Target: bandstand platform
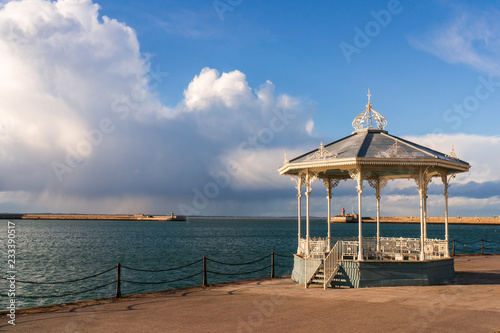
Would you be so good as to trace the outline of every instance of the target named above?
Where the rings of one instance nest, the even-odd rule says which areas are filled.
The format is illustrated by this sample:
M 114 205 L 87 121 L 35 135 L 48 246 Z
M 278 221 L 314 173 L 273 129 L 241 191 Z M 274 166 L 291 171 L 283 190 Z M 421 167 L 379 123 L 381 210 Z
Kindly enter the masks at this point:
M 319 284 L 325 287 L 344 287 L 359 288 L 364 287 L 430 285 L 446 283 L 455 279 L 454 261 L 449 254 L 448 211 L 448 190 L 450 181 L 459 173 L 469 171 L 470 164 L 457 158 L 452 147 L 450 154 L 445 154 L 390 134 L 385 130 L 387 121 L 382 115 L 373 109 L 368 92 L 368 103 L 365 110 L 355 118 L 352 124 L 354 131 L 350 135 L 326 145 L 320 144 L 319 148 L 290 160 L 285 156 L 284 165 L 277 170 L 283 175 L 291 176 L 296 185 L 298 202 L 298 249 L 294 257 L 293 280 L 307 287 L 313 284 Z M 396 179 L 407 179 L 415 181 L 420 200 L 420 238 L 382 237 L 380 229 L 380 207 L 381 191 L 389 181 Z M 331 233 L 331 210 L 332 190 L 341 182 L 350 179 L 355 180 L 358 197 L 358 235 L 356 240 L 337 240 L 334 245 Z M 440 179 L 444 187 L 443 193 L 445 210 L 444 239 L 427 239 L 427 188 L 434 177 Z M 311 191 L 311 183 L 320 178 L 327 189 L 327 236 L 323 238 L 311 238 L 309 231 L 309 202 Z M 377 202 L 377 237 L 363 237 L 362 228 L 362 208 L 364 181 L 374 188 Z M 305 186 L 306 204 L 306 236 L 302 237 L 302 215 L 302 186 Z
M 376 238 L 364 238 L 363 260 L 358 260 L 358 241 L 337 241 L 331 250 L 327 252 L 327 239 L 313 239 L 309 242 L 312 247 L 307 255 L 304 247 L 299 248 L 298 253 L 294 255 L 294 267 L 291 278 L 298 283 L 307 286 L 311 284 L 321 284 L 324 288 L 331 287 L 346 287 L 353 288 L 391 286 L 433 285 L 450 282 L 455 279 L 454 264 L 453 258 L 447 257 L 446 242 L 443 240 L 427 239 L 425 247 L 426 252 L 424 261 L 420 259 L 420 239 L 414 238 L 394 238 L 380 237 L 380 250 L 377 252 Z

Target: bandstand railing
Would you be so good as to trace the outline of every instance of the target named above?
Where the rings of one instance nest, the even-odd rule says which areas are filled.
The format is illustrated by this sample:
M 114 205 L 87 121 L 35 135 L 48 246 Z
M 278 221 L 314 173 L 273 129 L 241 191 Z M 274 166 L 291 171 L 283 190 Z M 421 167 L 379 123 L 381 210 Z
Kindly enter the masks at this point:
M 377 251 L 377 238 L 373 237 L 365 237 L 363 240 L 363 260 L 419 260 L 421 251 L 421 238 L 405 238 L 401 237 L 397 238 L 383 237 L 379 237 L 379 251 Z M 304 237 L 299 243 L 298 254 L 308 259 L 324 259 L 329 250 L 327 247 L 328 242 L 328 238 L 312 238 L 308 241 Z M 445 258 L 449 255 L 448 251 L 448 244 L 446 240 L 434 239 L 426 239 L 424 242 L 424 249 L 425 259 L 436 259 Z M 358 260 L 358 250 L 359 244 L 358 240 L 339 240 L 338 243 L 339 260 Z M 309 246 L 309 251 L 306 250 Z
M 307 238 L 301 238 L 299 244 L 297 253 L 300 255 L 306 256 L 317 259 L 323 259 L 326 252 L 328 252 L 327 245 L 328 243 L 326 238 L 310 238 L 308 243 Z M 309 251 L 307 251 L 307 246 L 309 247 Z
M 345 240 L 339 240 L 338 242 L 340 246 L 340 260 L 356 260 L 358 255 L 359 242 L 357 241 L 348 240 L 344 241 Z
M 421 240 L 418 238 L 405 238 L 401 237 L 397 238 L 381 237 L 379 243 L 380 251 L 376 252 L 377 244 L 377 238 L 363 238 L 363 247 L 365 259 L 386 260 L 418 260 L 421 250 Z
M 427 239 L 424 244 L 424 251 L 426 259 L 430 259 L 445 258 L 445 257 L 449 256 L 448 249 L 448 243 L 446 240 L 434 239 Z

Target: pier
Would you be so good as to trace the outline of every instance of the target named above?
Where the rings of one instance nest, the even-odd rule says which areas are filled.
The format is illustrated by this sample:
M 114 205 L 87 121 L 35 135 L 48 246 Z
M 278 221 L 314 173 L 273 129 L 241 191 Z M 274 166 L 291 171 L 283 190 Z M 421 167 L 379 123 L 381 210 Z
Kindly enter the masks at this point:
M 288 278 L 264 279 L 245 281 L 145 294 L 127 296 L 120 299 L 114 298 L 34 309 L 19 310 L 16 319 L 16 325 L 7 327 L 6 321 L 0 323 L 0 328 L 16 332 L 57 332 L 78 331 L 83 332 L 100 331 L 119 332 L 123 331 L 242 332 L 303 332 L 311 330 L 313 324 L 316 331 L 363 332 L 401 331 L 408 332 L 441 331 L 452 332 L 494 332 L 500 328 L 500 255 L 483 256 L 459 256 L 455 258 L 456 280 L 454 284 L 413 287 L 385 287 L 354 289 L 326 289 L 314 286 L 306 290 Z
M 0 214 L 0 219 L 16 219 L 39 220 L 123 220 L 146 221 L 185 221 L 188 219 L 184 216 L 176 215 L 172 214 L 170 215 L 155 215 L 135 214 L 131 215 L 125 214 Z
M 500 217 L 448 217 L 448 224 L 479 225 L 500 225 Z M 394 216 L 380 216 L 380 223 L 403 223 L 420 224 L 420 217 Z M 355 218 L 343 217 L 331 217 L 330 223 L 357 223 L 359 219 Z M 433 217 L 429 216 L 427 219 L 427 224 L 445 224 L 445 217 Z M 376 223 L 377 221 L 376 217 L 368 217 L 362 216 L 362 223 Z

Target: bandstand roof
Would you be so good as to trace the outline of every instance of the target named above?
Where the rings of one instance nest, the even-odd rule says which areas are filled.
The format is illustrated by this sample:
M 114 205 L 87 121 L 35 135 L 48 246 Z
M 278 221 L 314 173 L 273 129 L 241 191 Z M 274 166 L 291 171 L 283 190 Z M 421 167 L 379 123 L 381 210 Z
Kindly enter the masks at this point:
M 453 146 L 450 154 L 445 154 L 390 134 L 384 129 L 387 123 L 386 119 L 372 108 L 370 101 L 370 93 L 366 110 L 356 117 L 353 122 L 354 132 L 343 138 L 325 145 L 321 144 L 318 148 L 288 161 L 286 157 L 283 166 L 277 170 L 284 175 L 297 175 L 307 170 L 318 173 L 319 177 L 349 178 L 349 170 L 359 168 L 371 170 L 371 177 L 390 178 L 407 178 L 421 167 L 425 168 L 427 173 L 430 177 L 445 174 L 453 174 L 468 171 L 470 167 L 469 163 L 459 159 L 454 155 Z

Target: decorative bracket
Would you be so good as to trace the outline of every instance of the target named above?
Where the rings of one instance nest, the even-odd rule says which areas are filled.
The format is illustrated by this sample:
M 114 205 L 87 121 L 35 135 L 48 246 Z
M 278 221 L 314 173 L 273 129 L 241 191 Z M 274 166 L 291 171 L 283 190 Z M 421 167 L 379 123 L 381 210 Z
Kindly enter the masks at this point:
M 295 187 L 298 191 L 300 194 L 302 186 L 305 184 L 306 176 L 304 173 L 299 173 L 299 174 L 296 179 L 293 175 L 291 178 L 291 180 L 295 182 L 296 186 Z
M 443 171 L 440 175 L 444 186 L 444 193 L 447 197 L 448 193 L 448 189 L 450 186 L 450 181 L 456 177 L 456 173 L 446 174 L 447 173 Z
M 368 182 L 370 186 L 376 190 L 376 195 L 377 199 L 380 199 L 380 193 L 381 189 L 385 187 L 388 183 L 389 180 L 385 178 L 382 178 L 378 177 L 376 178 L 372 178 L 368 179 Z
M 309 196 L 311 191 L 311 186 L 313 182 L 317 179 L 318 175 L 319 174 L 315 172 L 311 172 L 307 171 L 307 172 L 305 175 L 306 194 L 308 196 Z
M 331 198 L 332 197 L 331 190 L 339 185 L 340 181 L 343 180 L 345 181 L 346 179 L 339 178 L 335 178 L 325 177 L 327 178 L 322 178 L 323 183 L 325 186 L 327 190 L 328 194 L 328 198 Z
M 413 170 L 413 172 L 411 172 L 411 177 L 416 183 L 419 192 L 422 191 L 425 196 L 427 191 L 428 186 L 432 181 L 431 177 L 428 177 L 428 170 L 431 166 L 427 166 L 425 170 L 418 169 L 418 172 L 414 172 L 417 170 Z
M 357 180 L 357 184 L 358 183 L 356 187 L 358 191 L 358 193 L 363 191 L 363 183 L 362 185 L 363 180 L 367 179 L 371 176 L 372 172 L 369 170 L 358 168 L 356 169 L 349 169 L 348 171 L 351 178 Z

